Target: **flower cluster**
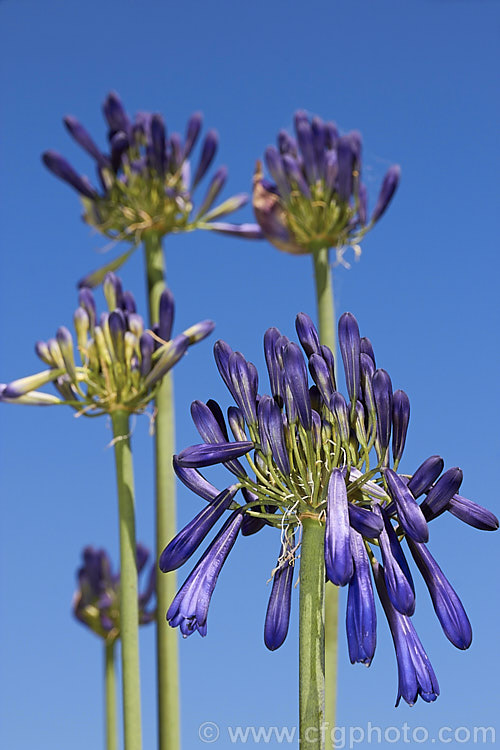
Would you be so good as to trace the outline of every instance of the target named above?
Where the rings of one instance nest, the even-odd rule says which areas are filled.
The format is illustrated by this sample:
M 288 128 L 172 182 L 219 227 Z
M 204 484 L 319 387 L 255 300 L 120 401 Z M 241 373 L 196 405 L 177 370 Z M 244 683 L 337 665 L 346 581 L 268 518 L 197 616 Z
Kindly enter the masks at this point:
M 64 117 L 64 123 L 71 136 L 95 160 L 100 191 L 81 175 L 57 152 L 50 150 L 43 154 L 43 162 L 55 175 L 70 185 L 80 194 L 84 207 L 84 220 L 103 234 L 114 239 L 128 239 L 137 244 L 145 232 L 153 231 L 159 235 L 200 228 L 259 239 L 262 234 L 256 224 L 236 225 L 219 221 L 245 204 L 249 197 L 245 194 L 237 195 L 213 207 L 227 180 L 227 169 L 223 166 L 216 171 L 198 208 L 194 211 L 192 194 L 206 174 L 214 159 L 218 144 L 217 133 L 212 130 L 207 133 L 201 146 L 201 152 L 193 174 L 190 159 L 202 128 L 202 117 L 200 113 L 193 114 L 187 124 L 185 138 L 176 133 L 168 134 L 161 114 L 140 112 L 131 120 L 116 93 L 112 92 L 107 96 L 102 109 L 108 126 L 108 138 L 110 153 L 103 153 L 79 121 L 71 116 Z
M 214 323 L 209 320 L 196 323 L 175 338 L 171 338 L 174 314 L 174 300 L 170 290 L 164 290 L 159 301 L 159 323 L 150 330 L 145 329 L 143 319 L 136 311 L 135 301 L 131 293 L 122 289 L 121 280 L 111 272 L 105 278 L 103 287 L 109 311 L 97 316 L 95 299 L 90 289 L 82 288 L 79 293 L 79 306 L 73 315 L 80 363 L 76 364 L 73 337 L 65 326 L 59 328 L 55 338 L 38 342 L 35 347 L 37 355 L 50 369 L 16 380 L 0 387 L 0 401 L 39 405 L 68 404 L 80 414 L 94 416 L 120 409 L 136 413 L 141 412 L 153 398 L 164 375 L 182 358 L 189 346 L 202 340 L 213 331 Z M 60 396 L 36 390 L 50 382 L 53 383 Z
M 250 535 L 267 524 L 281 529 L 281 544 L 265 624 L 265 644 L 272 650 L 278 648 L 286 637 L 290 613 L 293 571 L 305 519 L 313 519 L 324 528 L 324 560 L 327 579 L 338 586 L 349 584 L 346 621 L 350 661 L 370 665 L 376 646 L 376 614 L 371 572 L 394 639 L 399 671 L 399 696 L 412 705 L 420 694 L 425 701 L 435 700 L 439 692 L 437 680 L 411 621 L 415 608 L 415 585 L 401 544 L 404 539 L 426 583 L 444 633 L 457 648 L 466 649 L 471 641 L 471 628 L 461 602 L 427 548 L 429 521 L 446 511 L 476 528 L 496 530 L 498 522 L 493 514 L 458 494 L 462 479 L 461 469 L 451 468 L 443 473 L 443 459 L 431 455 L 411 476 L 397 472 L 405 444 L 410 412 L 409 398 L 403 390 L 393 392 L 391 380 L 385 369 L 377 369 L 371 341 L 360 337 L 357 320 L 348 312 L 339 321 L 339 343 L 344 366 L 348 400 L 337 390 L 334 357 L 330 349 L 321 343 L 310 317 L 299 313 L 295 323 L 302 349 L 273 327 L 264 335 L 264 349 L 272 394 L 259 396 L 257 369 L 221 340 L 215 344 L 215 359 L 220 373 L 237 405 L 228 407 L 228 423 L 234 439 L 230 439 L 224 416 L 217 402 L 193 402 L 191 412 L 203 443 L 182 450 L 173 460 L 180 481 L 209 503 L 170 543 L 159 558 L 160 569 L 167 572 L 184 564 L 227 510 L 230 515 L 180 589 L 166 615 L 171 626 L 179 626 L 185 637 L 197 630 L 206 635 L 208 608 L 218 575 L 239 533 Z M 198 469 L 221 463 L 236 477 L 221 493 Z M 240 506 L 234 498 L 240 490 L 244 501 Z M 309 386 L 307 368 L 315 384 Z M 239 460 L 245 455 L 248 468 Z
M 263 177 L 262 165 L 258 161 L 254 179 L 253 204 L 256 218 L 266 238 L 279 249 L 294 254 L 312 253 L 322 248 L 354 246 L 385 212 L 399 182 L 401 168 L 392 165 L 386 173 L 374 211 L 368 220 L 367 189 L 361 180 L 362 162 L 361 154 L 362 148 L 361 135 L 356 130 L 341 136 L 333 122 L 324 122 L 318 117 L 309 118 L 305 112 L 299 111 L 294 114 L 296 139 L 284 130 L 280 131 L 277 141 L 279 147 L 269 146 L 265 151 L 265 161 L 273 183 Z
M 120 637 L 120 573 L 112 573 L 110 558 L 104 549 L 97 550 L 89 546 L 82 551 L 83 565 L 77 570 L 78 589 L 73 598 L 73 612 L 76 618 L 109 643 Z M 148 573 L 143 591 L 138 597 L 139 615 L 139 625 L 150 624 L 155 619 L 155 607 L 149 607 L 156 588 L 156 567 L 153 563 Z M 145 571 L 150 553 L 143 545 L 137 543 L 136 552 L 137 571 L 139 575 Z

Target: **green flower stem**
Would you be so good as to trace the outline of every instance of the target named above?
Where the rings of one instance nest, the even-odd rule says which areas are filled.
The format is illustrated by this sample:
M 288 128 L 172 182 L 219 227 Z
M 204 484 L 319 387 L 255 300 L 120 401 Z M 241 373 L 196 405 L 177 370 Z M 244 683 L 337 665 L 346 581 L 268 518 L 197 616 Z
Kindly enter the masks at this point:
M 177 591 L 177 578 L 175 572 L 160 574 L 157 579 L 157 661 L 159 750 L 178 750 L 180 746 L 178 638 L 177 630 L 169 627 L 166 622 L 165 615 Z M 173 377 L 168 372 L 162 382 L 156 397 L 155 452 L 156 487 L 156 557 L 157 561 L 166 544 L 176 535 L 176 489 L 174 473 L 172 467 L 172 457 L 175 452 Z M 156 233 L 148 232 L 144 241 L 147 274 L 150 326 L 158 322 L 159 299 L 165 287 L 165 264 L 161 239 Z
M 325 662 L 326 666 L 325 683 L 325 721 L 327 729 L 330 733 L 335 728 L 336 713 L 338 647 L 338 623 L 339 595 L 338 586 L 328 585 L 325 592 Z M 313 254 L 315 283 L 320 341 L 331 349 L 336 356 L 336 328 L 333 277 L 328 248 L 323 248 Z
M 122 667 L 123 712 L 124 722 L 124 750 L 142 750 L 141 730 L 140 681 L 138 630 L 139 626 L 135 520 L 133 467 L 129 431 L 129 413 L 118 409 L 111 414 L 113 429 L 119 508 L 120 558 L 121 577 L 120 582 L 120 620 Z
M 299 678 L 300 710 L 300 746 L 312 750 L 321 750 L 325 747 L 324 710 L 325 653 L 324 642 L 324 603 L 325 581 L 324 544 L 325 525 L 312 518 L 303 518 L 302 537 L 300 556 Z
M 104 668 L 105 696 L 105 721 L 106 743 L 106 750 L 118 750 L 118 727 L 117 714 L 116 691 L 115 649 L 115 641 L 105 643 L 104 648 L 105 659 Z

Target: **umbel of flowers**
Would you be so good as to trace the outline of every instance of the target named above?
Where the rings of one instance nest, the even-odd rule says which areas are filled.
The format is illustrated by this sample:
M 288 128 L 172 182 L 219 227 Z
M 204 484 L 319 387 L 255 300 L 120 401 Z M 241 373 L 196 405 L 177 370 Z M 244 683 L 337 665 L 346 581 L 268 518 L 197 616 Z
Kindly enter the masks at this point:
M 104 549 L 98 549 L 88 546 L 82 552 L 82 564 L 77 573 L 78 588 L 73 598 L 73 612 L 76 618 L 108 643 L 120 638 L 120 574 L 112 571 L 109 555 Z M 156 565 L 147 566 L 150 553 L 142 544 L 136 544 L 136 562 L 138 575 L 145 574 L 145 584 L 138 597 L 139 624 L 144 625 L 151 623 L 155 617 L 155 607 L 150 604 L 154 596 L 156 580 Z
M 162 116 L 156 113 L 140 112 L 131 120 L 116 93 L 112 92 L 107 96 L 103 106 L 103 112 L 108 128 L 109 153 L 103 152 L 78 120 L 71 116 L 64 117 L 64 123 L 71 136 L 94 159 L 99 187 L 94 186 L 87 178 L 78 174 L 63 156 L 51 149 L 43 154 L 44 164 L 58 177 L 74 188 L 80 195 L 84 208 L 83 219 L 100 232 L 113 239 L 127 239 L 138 245 L 145 232 L 154 232 L 158 237 L 171 232 L 188 231 L 198 228 L 251 237 L 262 237 L 259 228 L 253 224 L 235 225 L 220 220 L 244 205 L 248 199 L 247 194 L 239 194 L 215 205 L 227 179 L 227 167 L 220 167 L 213 176 L 199 205 L 195 208 L 193 202 L 193 193 L 206 175 L 217 153 L 218 137 L 214 130 L 209 131 L 203 139 L 199 156 L 193 164 L 192 154 L 201 133 L 202 117 L 200 113 L 193 114 L 188 121 L 184 138 L 174 132 L 169 135 Z
M 258 160 L 254 178 L 253 203 L 255 215 L 265 237 L 280 250 L 295 254 L 313 253 L 323 248 L 355 246 L 382 216 L 389 204 L 400 180 L 400 168 L 396 165 L 390 167 L 383 180 L 377 202 L 370 217 L 368 211 L 368 192 L 362 180 L 362 142 L 360 133 L 356 130 L 341 136 L 334 122 L 325 122 L 319 117 L 310 118 L 304 111 L 296 111 L 294 119 L 296 138 L 283 129 L 278 135 L 277 147 L 269 146 L 265 152 L 265 160 L 271 181 L 264 178 L 262 166 Z
M 48 368 L 39 373 L 16 380 L 2 387 L 0 399 L 5 402 L 41 405 L 66 404 L 74 408 L 78 414 L 93 416 L 122 409 L 128 413 L 142 412 L 154 396 L 163 377 L 182 357 L 190 346 L 204 339 L 214 329 L 214 323 L 208 320 L 197 323 L 173 338 L 174 301 L 170 290 L 164 290 L 159 301 L 159 323 L 150 330 L 146 329 L 142 317 L 137 313 L 135 301 L 131 293 L 123 290 L 120 279 L 111 272 L 104 279 L 104 289 L 108 310 L 98 317 L 93 292 L 86 287 L 79 291 L 79 305 L 74 314 L 76 346 L 72 335 L 66 327 L 60 327 L 54 338 L 36 343 L 36 353 Z M 52 382 L 59 396 L 36 390 Z
M 205 636 L 209 604 L 219 573 L 239 534 L 251 535 L 267 524 L 281 530 L 280 550 L 266 617 L 264 636 L 267 647 L 273 651 L 285 641 L 290 613 L 293 572 L 305 523 L 323 528 L 323 560 L 327 579 L 337 586 L 349 585 L 346 618 L 348 647 L 351 661 L 371 665 L 376 645 L 376 615 L 372 575 L 395 643 L 399 675 L 398 697 L 413 705 L 419 695 L 426 701 L 434 701 L 439 693 L 438 682 L 411 620 L 415 607 L 415 589 L 403 546 L 405 542 L 428 587 L 434 608 L 447 638 L 460 650 L 471 645 L 471 627 L 461 602 L 427 547 L 430 521 L 445 512 L 479 529 L 498 529 L 495 515 L 458 494 L 463 477 L 460 468 L 445 469 L 440 456 L 429 456 L 413 474 L 400 473 L 398 467 L 403 454 L 410 414 L 409 398 L 403 390 L 394 391 L 387 371 L 377 368 L 370 339 L 360 337 L 357 320 L 348 312 L 339 321 L 339 341 L 348 393 L 347 399 L 337 390 L 334 358 L 330 349 L 321 343 L 310 317 L 299 313 L 295 325 L 303 349 L 272 327 L 264 335 L 264 349 L 270 384 L 270 394 L 260 394 L 256 367 L 222 341 L 215 343 L 215 359 L 220 373 L 236 403 L 227 410 L 231 439 L 222 411 L 215 401 L 192 403 L 192 416 L 203 442 L 182 450 L 173 460 L 180 481 L 209 503 L 165 548 L 159 563 L 163 572 L 183 566 L 219 519 L 229 512 L 229 516 L 180 589 L 167 613 L 168 622 L 187 636 L 196 631 Z M 235 478 L 222 492 L 205 479 L 198 469 L 222 463 Z M 307 369 L 314 383 L 309 386 Z M 239 491 L 244 502 L 236 502 Z

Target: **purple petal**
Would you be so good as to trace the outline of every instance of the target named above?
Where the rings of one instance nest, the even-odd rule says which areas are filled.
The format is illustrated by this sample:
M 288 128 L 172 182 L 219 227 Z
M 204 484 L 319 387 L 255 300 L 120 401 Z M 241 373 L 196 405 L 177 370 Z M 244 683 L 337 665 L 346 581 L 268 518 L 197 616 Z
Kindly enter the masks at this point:
M 173 325 L 175 309 L 175 304 L 172 292 L 168 289 L 164 289 L 160 297 L 159 306 L 159 337 L 164 341 L 169 341 L 171 337 Z
M 63 120 L 64 124 L 71 135 L 74 139 L 88 154 L 94 158 L 100 167 L 104 168 L 109 167 L 109 162 L 106 156 L 102 153 L 86 130 L 77 119 L 71 116 L 66 116 Z
M 196 469 L 184 467 L 179 464 L 177 455 L 173 455 L 173 467 L 176 475 L 185 486 L 199 496 L 208 501 L 214 500 L 221 492 L 200 474 Z
M 346 626 L 349 655 L 351 663 L 362 663 L 369 667 L 373 658 L 376 645 L 376 611 L 370 572 L 370 566 L 365 546 L 361 535 L 355 531 L 351 531 L 351 548 L 354 564 L 354 573 L 349 583 L 346 616 Z
M 462 521 L 472 526 L 481 530 L 497 530 L 499 526 L 498 518 L 491 512 L 481 506 L 466 498 L 456 494 L 449 502 L 447 510 Z
M 401 478 L 392 470 L 388 468 L 383 471 L 390 494 L 396 505 L 397 509 L 399 522 L 404 530 L 414 541 L 421 542 L 426 542 L 428 539 L 428 529 L 426 520 L 422 511 L 416 502 L 413 496 Z
M 201 112 L 195 112 L 190 117 L 187 124 L 183 156 L 184 160 L 189 156 L 198 138 L 202 125 L 203 118 Z
M 446 636 L 455 647 L 465 650 L 470 646 L 472 639 L 472 631 L 470 623 L 462 604 L 459 598 L 440 568 L 425 545 L 416 543 L 411 540 L 407 539 L 412 555 L 424 579 L 430 594 L 435 611 Z
M 398 461 L 401 459 L 404 449 L 409 421 L 410 415 L 410 403 L 407 394 L 401 390 L 396 390 L 393 395 L 393 411 L 392 415 L 393 433 L 393 439 L 392 444 L 394 461 Z
M 272 651 L 278 649 L 286 639 L 289 624 L 291 605 L 291 597 L 294 568 L 293 547 L 294 543 L 293 538 L 281 546 L 281 551 L 273 577 L 273 584 L 266 614 L 264 633 L 264 641 L 267 648 Z
M 301 424 L 305 430 L 310 431 L 311 427 L 311 409 L 307 378 L 307 372 L 303 356 L 297 344 L 290 342 L 286 347 L 283 353 L 285 376 L 286 382 L 290 389 L 292 396 Z
M 378 538 L 384 527 L 384 523 L 381 517 L 372 511 L 368 509 L 355 505 L 351 501 L 348 505 L 350 523 L 352 528 L 356 530 L 360 534 L 366 538 Z
M 218 136 L 215 130 L 210 130 L 205 137 L 202 148 L 200 159 L 193 181 L 193 189 L 194 189 L 206 173 L 216 154 L 218 143 Z
M 159 561 L 160 570 L 165 573 L 176 569 L 183 565 L 193 554 L 219 519 L 230 506 L 239 487 L 233 486 L 223 491 L 195 516 L 193 520 L 185 526 L 167 546 L 161 554 Z
M 429 490 L 441 473 L 444 467 L 444 461 L 440 456 L 435 455 L 429 457 L 419 466 L 410 479 L 407 486 L 416 499 Z
M 355 317 L 350 313 L 344 313 L 341 317 L 338 325 L 339 345 L 344 365 L 347 388 L 351 401 L 355 401 L 359 398 L 360 384 L 360 338 L 358 324 Z
M 429 520 L 438 516 L 446 510 L 451 499 L 458 491 L 461 485 L 463 478 L 463 472 L 458 467 L 454 467 L 447 470 L 440 478 L 430 489 L 426 497 L 421 504 L 420 507 L 426 518 Z
M 344 586 L 349 582 L 353 574 L 353 561 L 350 546 L 350 532 L 347 491 L 342 471 L 338 468 L 334 468 L 330 477 L 328 488 L 325 537 L 325 559 L 326 573 L 328 580 L 337 585 Z
M 253 442 L 245 441 L 241 442 L 212 444 L 202 444 L 191 446 L 183 450 L 178 454 L 177 460 L 180 467 L 195 468 L 214 465 L 219 463 L 223 463 L 242 456 L 252 450 L 254 446 Z
M 317 330 L 310 316 L 304 313 L 299 313 L 296 318 L 295 325 L 298 337 L 307 357 L 310 357 L 313 353 L 320 354 L 320 342 Z
M 413 580 L 405 557 L 389 517 L 378 505 L 373 509 L 380 514 L 384 522 L 384 528 L 379 537 L 379 543 L 383 561 L 385 582 L 390 600 L 397 611 L 405 615 L 411 616 L 415 610 L 415 596 Z
M 389 624 L 395 648 L 398 667 L 398 693 L 396 706 L 400 703 L 401 696 L 410 706 L 415 703 L 419 694 L 425 702 L 433 702 L 439 696 L 439 685 L 427 655 L 421 643 L 409 617 L 401 614 L 393 606 L 388 596 L 385 583 L 383 567 L 374 561 L 373 566 L 374 577 L 379 597 Z
M 386 371 L 382 369 L 376 370 L 372 380 L 373 393 L 377 416 L 377 445 L 379 461 L 386 453 L 390 439 L 392 419 L 392 385 L 390 377 Z
M 243 238 L 254 239 L 264 239 L 264 235 L 262 230 L 258 224 L 247 223 L 239 225 L 225 222 L 210 222 L 206 228 L 213 230 L 219 233 Z
M 397 164 L 389 168 L 384 178 L 380 192 L 374 211 L 371 218 L 371 222 L 374 223 L 380 219 L 385 212 L 399 183 L 401 174 L 401 169 Z
M 98 196 L 96 191 L 86 178 L 79 175 L 67 161 L 59 154 L 52 149 L 43 153 L 42 158 L 45 165 L 51 172 L 74 188 L 77 192 L 91 200 L 95 200 Z

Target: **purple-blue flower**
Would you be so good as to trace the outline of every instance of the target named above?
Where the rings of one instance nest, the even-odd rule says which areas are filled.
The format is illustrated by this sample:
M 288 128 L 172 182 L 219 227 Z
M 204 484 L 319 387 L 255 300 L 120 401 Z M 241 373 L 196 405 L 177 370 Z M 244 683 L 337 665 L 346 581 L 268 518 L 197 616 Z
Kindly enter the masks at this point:
M 114 408 L 123 408 L 130 412 L 142 412 L 153 398 L 164 376 L 183 356 L 190 346 L 202 340 L 212 332 L 215 323 L 207 320 L 194 324 L 175 337 L 171 337 L 174 312 L 174 301 L 170 290 L 163 290 L 159 302 L 159 323 L 152 330 L 146 329 L 142 317 L 137 313 L 134 299 L 130 292 L 123 291 L 120 279 L 111 272 L 104 277 L 103 289 L 109 312 L 103 312 L 98 320 L 93 292 L 88 287 L 79 291 L 79 306 L 74 314 L 75 342 L 69 330 L 63 326 L 58 329 L 55 338 L 38 342 L 35 347 L 36 353 L 48 368 L 37 374 L 15 380 L 3 386 L 0 392 L 0 401 L 16 403 L 49 404 L 67 404 L 83 415 L 92 416 L 111 412 Z M 58 398 L 37 389 L 51 382 L 58 393 Z
M 248 195 L 240 194 L 216 203 L 227 179 L 227 169 L 221 166 L 212 177 L 197 209 L 193 203 L 193 194 L 199 184 L 207 175 L 217 152 L 218 138 L 216 131 L 210 130 L 201 140 L 202 114 L 194 113 L 188 120 L 184 138 L 174 132 L 169 134 L 162 115 L 139 111 L 133 119 L 129 117 L 117 93 L 111 92 L 104 101 L 103 112 L 108 128 L 106 150 L 101 149 L 77 119 L 72 116 L 64 117 L 64 124 L 70 135 L 94 161 L 98 181 L 94 186 L 87 178 L 79 175 L 63 156 L 52 150 L 46 151 L 41 158 L 48 169 L 78 192 L 84 207 L 83 219 L 109 238 L 130 240 L 135 246 L 149 231 L 159 235 L 198 228 L 249 238 L 262 238 L 259 226 L 252 224 L 237 225 L 221 220 L 248 202 Z M 198 157 L 193 159 L 193 151 L 199 140 L 201 144 Z M 114 263 L 113 271 L 126 260 L 126 254 Z M 86 281 L 97 283 L 103 277 L 95 274 Z
M 390 167 L 384 178 L 374 211 L 368 219 L 367 190 L 362 181 L 361 137 L 357 130 L 340 136 L 334 123 L 325 122 L 318 117 L 310 118 L 304 111 L 297 111 L 294 118 L 296 138 L 283 130 L 278 134 L 277 147 L 269 146 L 265 152 L 265 163 L 271 180 L 265 179 L 261 161 L 257 162 L 254 178 L 253 203 L 255 216 L 265 237 L 280 250 L 294 254 L 314 253 L 317 249 L 356 245 L 382 216 L 388 207 L 400 180 L 400 168 L 396 165 Z
M 82 552 L 83 563 L 77 572 L 78 588 L 73 599 L 73 612 L 76 618 L 109 643 L 120 637 L 120 574 L 112 572 L 110 559 L 106 551 L 88 546 Z M 150 624 L 155 618 L 155 607 L 152 603 L 156 588 L 156 565 L 148 565 L 149 551 L 138 542 L 136 554 L 137 571 L 144 581 L 138 599 L 140 624 Z
M 218 574 L 240 531 L 242 536 L 255 535 L 265 526 L 280 530 L 280 556 L 272 575 L 273 582 L 264 628 L 265 645 L 272 650 L 279 648 L 287 636 L 293 593 L 292 583 L 294 566 L 300 566 L 301 535 L 305 520 L 316 522 L 322 534 L 324 577 L 335 585 L 348 587 L 346 626 L 350 661 L 370 665 L 375 653 L 376 619 L 372 574 L 393 635 L 399 671 L 399 698 L 413 704 L 419 695 L 429 702 L 438 696 L 437 680 L 411 622 L 416 603 L 413 575 L 402 544 L 405 539 L 429 590 L 444 633 L 461 650 L 470 643 L 468 619 L 458 598 L 425 546 L 432 519 L 446 510 L 478 528 L 493 529 L 499 526 L 494 515 L 457 494 L 463 475 L 456 467 L 443 472 L 445 462 L 437 455 L 430 456 L 411 474 L 399 473 L 409 424 L 409 398 L 401 389 L 393 392 L 390 374 L 376 366 L 372 342 L 360 336 L 356 319 L 349 312 L 340 317 L 339 334 L 349 401 L 336 388 L 334 354 L 322 344 L 310 316 L 300 312 L 295 324 L 302 349 L 273 327 L 264 334 L 264 352 L 271 393 L 258 392 L 261 385 L 255 366 L 223 341 L 215 342 L 215 363 L 235 403 L 228 408 L 226 420 L 220 406 L 214 401 L 192 403 L 192 416 L 203 442 L 183 449 L 174 459 L 174 468 L 181 481 L 209 504 L 168 544 L 159 562 L 164 571 L 180 566 L 227 512 L 231 514 L 180 590 L 166 616 L 186 636 L 197 630 L 206 635 L 208 608 Z M 200 472 L 218 463 L 229 471 L 231 478 L 225 489 L 219 489 Z M 306 145 L 310 134 L 301 126 L 304 148 L 308 148 L 310 174 L 317 168 L 313 149 Z

